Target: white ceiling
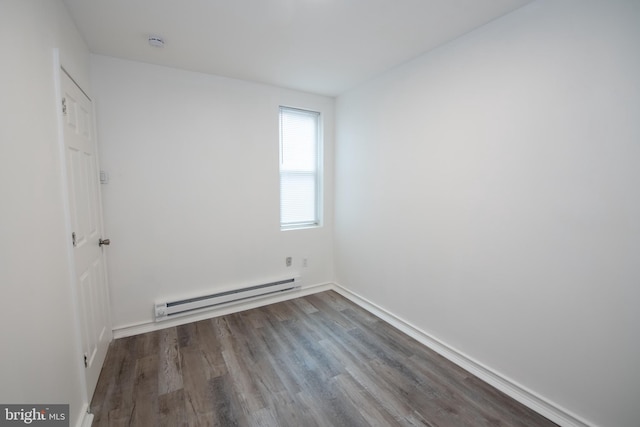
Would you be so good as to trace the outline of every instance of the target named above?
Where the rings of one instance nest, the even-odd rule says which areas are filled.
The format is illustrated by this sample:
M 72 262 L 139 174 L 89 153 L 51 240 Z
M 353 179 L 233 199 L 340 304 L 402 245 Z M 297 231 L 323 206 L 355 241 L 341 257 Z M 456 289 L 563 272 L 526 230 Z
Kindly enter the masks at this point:
M 264 83 L 326 95 L 335 96 L 363 81 L 417 56 L 528 3 L 533 0 L 64 0 L 92 52 L 105 55 Z M 163 36 L 166 46 L 160 49 L 148 46 L 149 34 Z

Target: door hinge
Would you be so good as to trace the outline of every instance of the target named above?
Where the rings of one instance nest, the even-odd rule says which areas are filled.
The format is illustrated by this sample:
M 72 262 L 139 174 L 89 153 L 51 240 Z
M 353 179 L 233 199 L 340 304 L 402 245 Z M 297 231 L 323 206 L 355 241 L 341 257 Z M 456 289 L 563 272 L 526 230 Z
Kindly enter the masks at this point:
M 73 247 L 76 247 L 76 233 L 74 232 L 72 232 L 72 243 Z
M 63 96 L 62 101 L 62 112 L 64 116 L 65 114 L 66 116 L 67 112 L 66 98 L 64 98 Z
M 87 354 L 84 354 L 83 357 L 85 369 L 86 368 L 88 367 L 88 358 Z

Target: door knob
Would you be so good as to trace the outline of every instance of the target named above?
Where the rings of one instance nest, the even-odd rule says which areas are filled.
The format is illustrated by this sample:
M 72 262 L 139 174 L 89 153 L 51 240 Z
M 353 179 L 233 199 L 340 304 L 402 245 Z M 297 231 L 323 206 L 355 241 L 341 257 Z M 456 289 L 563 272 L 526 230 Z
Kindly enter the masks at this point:
M 101 239 L 100 237 L 99 242 L 99 246 L 102 247 L 104 245 L 110 245 L 110 239 Z

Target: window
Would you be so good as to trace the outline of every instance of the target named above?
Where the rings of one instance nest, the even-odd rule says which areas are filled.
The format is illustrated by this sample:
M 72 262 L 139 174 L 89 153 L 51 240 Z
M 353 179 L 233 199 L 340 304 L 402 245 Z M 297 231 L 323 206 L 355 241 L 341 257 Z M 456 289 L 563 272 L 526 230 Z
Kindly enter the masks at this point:
M 281 229 L 291 229 L 318 226 L 320 222 L 320 169 L 319 165 L 320 133 L 320 113 L 316 112 L 285 107 L 280 107 L 280 213 Z

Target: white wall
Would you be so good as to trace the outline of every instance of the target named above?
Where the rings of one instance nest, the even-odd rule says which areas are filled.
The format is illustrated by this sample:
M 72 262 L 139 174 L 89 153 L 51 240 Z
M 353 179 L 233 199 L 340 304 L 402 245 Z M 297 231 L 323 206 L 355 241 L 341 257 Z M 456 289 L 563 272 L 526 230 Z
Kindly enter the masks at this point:
M 155 300 L 204 294 L 300 272 L 305 286 L 329 282 L 333 279 L 332 162 L 326 161 L 324 226 L 320 228 L 282 232 L 279 227 L 278 108 L 281 104 L 321 111 L 324 119 L 325 159 L 333 158 L 333 99 L 225 78 L 100 56 L 92 56 L 92 83 L 95 90 L 102 168 L 110 174 L 110 183 L 102 186 L 106 233 L 112 242 L 109 251 L 109 275 L 115 329 L 152 321 L 152 307 Z M 295 258 L 292 268 L 285 267 L 286 256 Z M 308 268 L 302 268 L 302 258 L 308 258 Z
M 640 328 L 640 165 L 640 1 L 540 0 L 338 97 L 336 110 L 336 275 L 339 283 L 490 368 L 595 425 L 628 427 L 640 425 Z
M 22 404 L 67 403 L 71 404 L 71 426 L 79 422 L 84 401 L 81 374 L 81 353 L 77 340 L 67 255 L 68 235 L 65 226 L 63 187 L 59 152 L 57 110 L 59 106 L 54 90 L 54 48 L 60 48 L 61 62 L 88 91 L 89 75 L 88 51 L 60 1 L 42 0 L 3 0 L 0 4 L 0 51 L 3 57 L 0 72 L 0 268 L 0 286 L 2 290 L 2 309 L 0 313 L 0 340 L 2 344 L 0 370 L 0 402 Z

